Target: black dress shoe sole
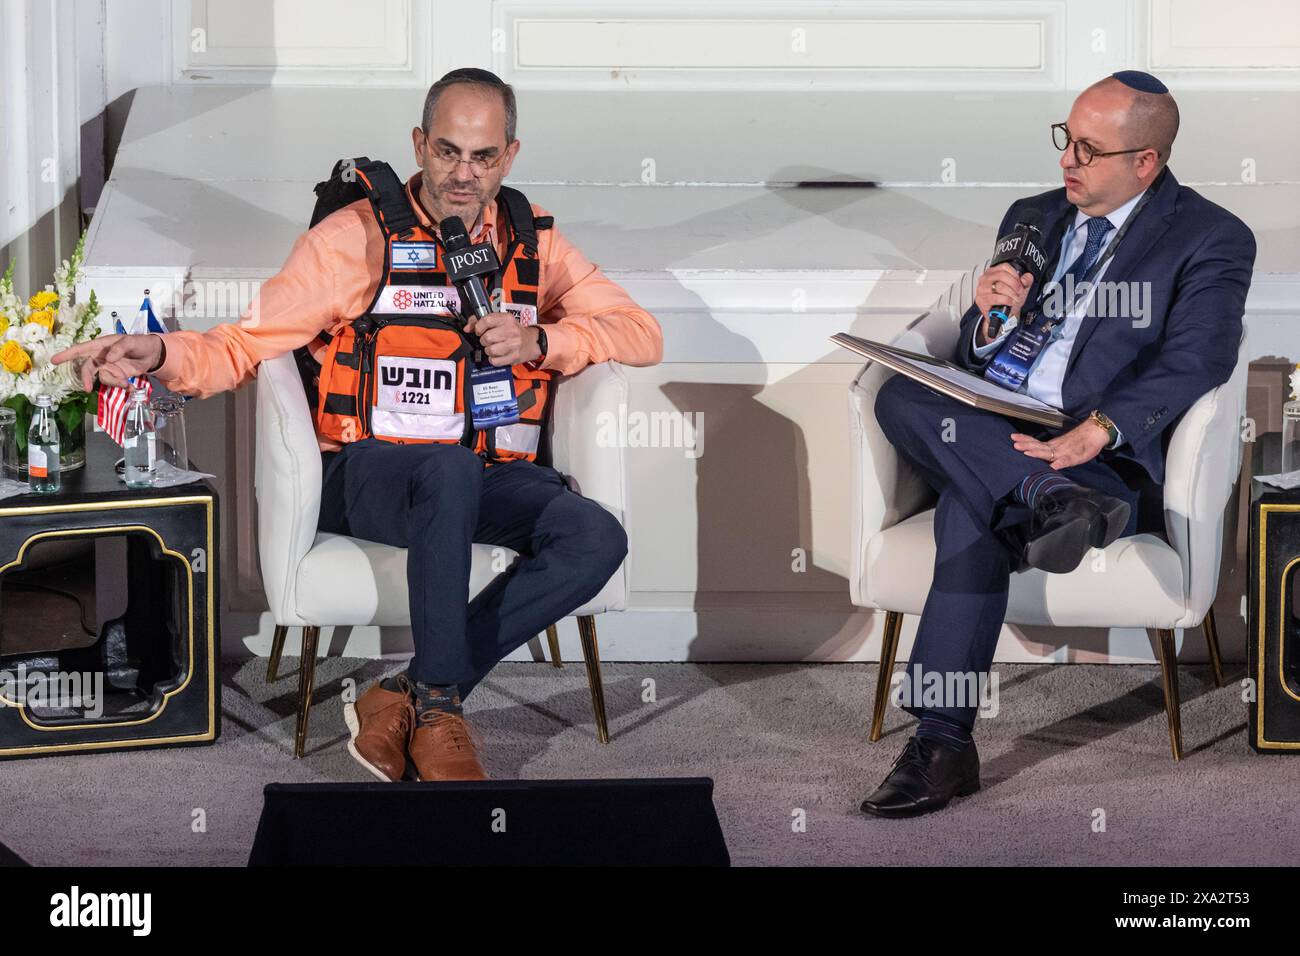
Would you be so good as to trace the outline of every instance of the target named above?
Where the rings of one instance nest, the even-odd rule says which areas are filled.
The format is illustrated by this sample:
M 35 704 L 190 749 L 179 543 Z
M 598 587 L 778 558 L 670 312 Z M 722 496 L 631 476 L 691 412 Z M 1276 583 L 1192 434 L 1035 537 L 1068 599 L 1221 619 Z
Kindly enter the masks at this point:
M 1130 507 L 1127 502 L 1112 497 L 1104 507 L 1093 507 L 1076 512 L 1070 519 L 1029 541 L 1025 553 L 1025 564 L 1052 573 L 1067 573 L 1077 568 L 1091 547 L 1105 548 L 1119 538 L 1128 522 Z
M 860 807 L 861 812 L 866 815 L 884 819 L 899 819 L 916 817 L 939 811 L 947 807 L 952 800 L 972 795 L 980 789 L 980 782 L 978 776 L 971 781 L 961 784 L 950 799 L 921 806 L 906 807 L 895 809 L 885 809 L 873 806 L 864 802 Z

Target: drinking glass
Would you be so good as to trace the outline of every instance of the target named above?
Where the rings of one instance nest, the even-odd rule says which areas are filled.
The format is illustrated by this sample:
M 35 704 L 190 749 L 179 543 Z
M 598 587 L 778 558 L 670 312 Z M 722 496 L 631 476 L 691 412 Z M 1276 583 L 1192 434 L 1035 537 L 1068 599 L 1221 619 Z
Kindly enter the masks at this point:
M 165 461 L 178 469 L 185 470 L 190 469 L 183 415 L 183 402 L 172 396 L 161 396 L 151 401 L 150 406 L 154 416 L 155 454 L 157 461 Z
M 0 474 L 5 478 L 16 480 L 23 480 L 20 470 L 17 449 L 17 432 L 16 413 L 12 408 L 0 407 Z

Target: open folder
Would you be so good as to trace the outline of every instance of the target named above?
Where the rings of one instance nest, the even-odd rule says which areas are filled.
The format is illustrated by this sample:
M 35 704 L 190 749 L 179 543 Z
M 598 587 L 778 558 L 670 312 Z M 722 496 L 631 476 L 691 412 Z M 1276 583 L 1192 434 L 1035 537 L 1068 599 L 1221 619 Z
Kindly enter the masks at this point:
M 865 339 L 845 333 L 838 333 L 830 337 L 835 344 L 864 356 L 965 404 L 1016 419 L 1060 429 L 1072 427 L 1077 421 L 1056 408 L 1024 394 L 1008 390 L 952 362 Z

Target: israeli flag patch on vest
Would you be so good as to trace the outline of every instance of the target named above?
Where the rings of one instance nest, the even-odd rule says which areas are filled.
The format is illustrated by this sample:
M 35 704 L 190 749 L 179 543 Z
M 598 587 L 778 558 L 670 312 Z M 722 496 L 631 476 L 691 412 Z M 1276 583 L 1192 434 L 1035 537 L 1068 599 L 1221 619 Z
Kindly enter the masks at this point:
M 397 270 L 420 271 L 435 271 L 437 266 L 436 245 L 431 242 L 392 242 L 391 247 L 391 268 Z

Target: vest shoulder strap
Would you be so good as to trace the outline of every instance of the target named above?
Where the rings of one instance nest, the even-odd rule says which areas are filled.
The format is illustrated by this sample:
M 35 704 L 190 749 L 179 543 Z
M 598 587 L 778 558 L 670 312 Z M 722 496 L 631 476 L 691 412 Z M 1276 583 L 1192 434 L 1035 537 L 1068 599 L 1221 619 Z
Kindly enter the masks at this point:
M 536 257 L 538 249 L 537 231 L 552 228 L 554 221 L 554 216 L 535 216 L 529 200 L 520 190 L 504 185 L 499 188 L 498 197 L 504 209 L 515 236 L 522 244 L 530 257 Z
M 366 197 L 370 200 L 381 228 L 386 234 L 396 234 L 401 237 L 408 235 L 419 223 L 411 206 L 404 184 L 388 164 L 379 160 L 355 167 L 357 178 L 362 182 Z
M 335 163 L 329 179 L 316 185 L 317 201 L 311 221 L 312 227 L 337 209 L 363 198 L 369 201 L 382 231 L 387 235 L 394 234 L 405 237 L 418 223 L 408 199 L 404 184 L 386 162 L 370 160 L 367 156 L 349 159 L 342 159 Z

